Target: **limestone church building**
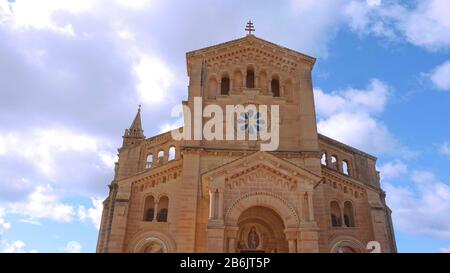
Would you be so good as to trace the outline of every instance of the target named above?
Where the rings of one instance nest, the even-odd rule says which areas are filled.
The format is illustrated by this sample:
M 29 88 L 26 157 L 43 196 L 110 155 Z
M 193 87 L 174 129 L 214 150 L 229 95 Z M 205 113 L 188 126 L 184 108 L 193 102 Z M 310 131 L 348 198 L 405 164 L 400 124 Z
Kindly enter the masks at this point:
M 317 129 L 311 73 L 316 59 L 249 34 L 242 38 L 187 53 L 188 99 L 182 104 L 194 108 L 194 98 L 202 97 L 202 107 L 209 105 L 279 105 L 279 144 L 277 150 L 261 152 L 259 140 L 175 140 L 169 132 L 150 137 L 145 137 L 139 110 L 130 128 L 125 130 L 123 145 L 118 151 L 119 156 L 109 194 L 104 203 L 96 252 L 264 252 L 268 253 L 305 252 L 367 252 L 379 247 L 380 252 L 397 252 L 390 210 L 385 202 L 385 193 L 380 186 L 380 177 L 376 167 L 376 157 L 318 133 Z

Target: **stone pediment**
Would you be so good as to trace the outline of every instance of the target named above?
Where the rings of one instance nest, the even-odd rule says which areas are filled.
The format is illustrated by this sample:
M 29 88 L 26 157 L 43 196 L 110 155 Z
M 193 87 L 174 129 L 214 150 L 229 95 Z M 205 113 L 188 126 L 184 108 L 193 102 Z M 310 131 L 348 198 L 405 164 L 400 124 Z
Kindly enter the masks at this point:
M 231 190 L 238 187 L 243 186 L 260 181 L 267 181 L 288 191 L 294 191 L 300 188 L 301 186 L 311 188 L 321 180 L 321 177 L 288 161 L 279 158 L 267 152 L 259 151 L 228 163 L 219 167 L 203 173 L 201 177 L 202 181 L 202 193 L 204 197 L 208 197 L 210 188 L 221 188 L 225 190 Z
M 255 35 L 248 35 L 245 37 L 238 39 L 193 51 L 187 53 L 188 75 L 190 64 L 194 59 L 200 58 L 204 61 L 207 67 L 213 67 L 219 65 L 225 65 L 233 63 L 241 63 L 243 59 L 249 59 L 257 61 L 260 63 L 266 63 L 288 72 L 293 72 L 297 70 L 298 66 L 302 65 L 306 65 L 311 69 L 314 64 L 316 59 L 307 55 L 301 53 L 275 44 L 254 36 Z

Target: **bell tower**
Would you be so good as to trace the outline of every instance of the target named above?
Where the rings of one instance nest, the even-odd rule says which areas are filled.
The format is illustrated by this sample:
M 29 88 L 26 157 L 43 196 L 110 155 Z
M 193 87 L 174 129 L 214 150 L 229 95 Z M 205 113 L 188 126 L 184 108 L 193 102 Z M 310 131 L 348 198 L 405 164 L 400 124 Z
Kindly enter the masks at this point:
M 124 147 L 138 143 L 144 140 L 145 139 L 144 132 L 142 128 L 141 115 L 141 105 L 139 105 L 138 111 L 129 129 L 125 129 L 125 132 L 123 138 L 123 147 Z
M 245 29 L 250 33 L 241 38 L 213 46 L 193 51 L 187 53 L 187 68 L 189 79 L 189 93 L 188 100 L 183 103 L 193 109 L 194 105 L 194 98 L 202 97 L 202 109 L 209 105 L 219 105 L 225 112 L 227 105 L 262 105 L 279 107 L 279 140 L 278 151 L 318 151 L 318 141 L 312 83 L 311 72 L 315 62 L 315 58 L 303 54 L 261 39 L 251 33 L 255 30 L 250 20 Z M 244 141 L 187 141 L 189 146 L 230 147 L 229 146 L 259 150 L 259 141 Z M 261 121 L 269 124 L 271 120 Z M 193 128 L 193 119 L 190 127 Z

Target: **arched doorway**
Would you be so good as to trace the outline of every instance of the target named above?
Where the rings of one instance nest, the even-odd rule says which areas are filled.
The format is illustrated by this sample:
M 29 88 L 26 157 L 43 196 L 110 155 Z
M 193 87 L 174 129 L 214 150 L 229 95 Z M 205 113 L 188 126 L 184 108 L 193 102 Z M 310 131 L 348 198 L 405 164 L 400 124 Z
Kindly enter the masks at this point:
M 366 252 L 363 244 L 355 238 L 348 236 L 339 236 L 333 240 L 330 245 L 331 245 L 331 253 L 361 253 Z
M 284 231 L 285 227 L 282 219 L 275 211 L 269 208 L 261 206 L 255 206 L 249 208 L 242 212 L 238 219 L 238 231 L 236 243 L 236 248 L 237 252 L 264 252 L 268 253 L 277 252 L 289 252 L 288 243 L 286 239 Z

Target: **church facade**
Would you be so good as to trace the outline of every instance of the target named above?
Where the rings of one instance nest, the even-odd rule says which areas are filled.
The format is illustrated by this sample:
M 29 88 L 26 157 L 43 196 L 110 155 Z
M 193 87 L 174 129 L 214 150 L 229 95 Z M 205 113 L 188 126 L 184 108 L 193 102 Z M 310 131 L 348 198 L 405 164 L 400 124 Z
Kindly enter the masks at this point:
M 271 119 L 277 118 L 277 148 L 270 150 L 261 149 L 262 139 L 212 139 L 186 137 L 188 128 L 191 135 L 197 118 L 207 123 L 208 118 L 193 110 L 193 118 L 186 118 L 183 129 L 184 139 L 176 139 L 170 131 L 147 139 L 144 135 L 139 110 L 131 126 L 125 133 L 109 194 L 104 204 L 96 252 L 323 252 L 397 252 L 390 211 L 385 202 L 385 193 L 381 188 L 375 157 L 318 133 L 317 129 L 311 73 L 315 62 L 314 58 L 261 39 L 252 34 L 239 39 L 187 53 L 187 70 L 189 78 L 188 99 L 182 103 L 185 109 L 194 109 L 199 98 L 201 110 L 211 105 L 224 109 L 229 105 L 256 105 L 277 106 L 278 116 L 266 115 L 264 120 L 257 119 L 256 126 L 273 124 Z M 234 129 L 244 124 L 244 130 L 249 133 L 251 123 L 236 121 Z M 256 113 L 249 111 L 244 114 L 244 119 Z M 226 126 L 229 121 L 221 121 Z

